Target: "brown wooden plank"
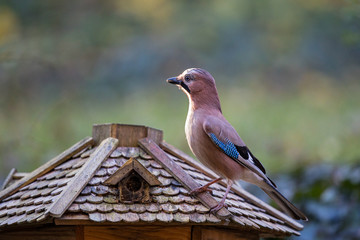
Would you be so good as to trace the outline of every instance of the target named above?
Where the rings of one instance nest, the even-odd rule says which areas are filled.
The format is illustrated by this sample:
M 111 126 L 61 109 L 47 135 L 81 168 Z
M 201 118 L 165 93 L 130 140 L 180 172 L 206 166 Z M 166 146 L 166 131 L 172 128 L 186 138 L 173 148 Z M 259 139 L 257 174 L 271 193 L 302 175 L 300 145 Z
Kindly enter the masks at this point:
M 130 159 L 122 165 L 115 173 L 106 180 L 105 179 L 104 184 L 109 185 L 115 185 L 127 176 L 132 169 L 133 171 L 133 167 L 132 160 Z
M 152 128 L 140 125 L 133 125 L 119 124 L 112 123 L 108 124 L 101 124 L 93 126 L 93 136 L 96 146 L 105 138 L 110 137 L 117 138 L 119 141 L 119 146 L 126 147 L 137 147 L 137 143 L 138 139 L 148 137 L 152 138 L 156 143 L 160 143 L 162 140 L 162 131 L 157 129 Z
M 78 214 L 74 213 L 76 214 L 64 214 L 62 217 L 54 219 L 54 223 L 57 225 L 85 225 L 93 223 L 89 220 L 89 216 L 86 214 L 80 213 L 82 214 Z
M 192 226 L 192 236 L 191 240 L 202 240 L 201 230 L 201 226 Z
M 244 231 L 226 228 L 220 227 L 198 226 L 193 226 L 192 236 L 192 240 L 221 240 L 225 239 L 238 240 L 256 240 L 260 239 L 258 233 L 254 231 Z
M 213 179 L 217 179 L 219 176 L 211 170 L 208 168 L 207 168 L 199 162 L 195 160 L 191 157 L 182 151 L 167 143 L 163 141 L 162 143 L 161 141 L 160 147 L 165 151 L 178 158 L 183 160 L 189 165 L 199 170 L 207 176 Z M 225 182 L 225 186 L 226 188 L 226 184 Z
M 154 157 L 154 159 L 158 161 L 166 170 L 172 174 L 174 178 L 190 191 L 201 186 L 186 172 L 175 162 L 170 158 L 167 155 L 155 142 L 148 138 L 144 138 L 139 140 L 139 145 L 149 154 Z M 214 207 L 219 203 L 207 192 L 204 192 L 196 195 L 196 197 L 206 206 L 210 208 Z M 227 209 L 223 207 L 223 208 L 219 210 L 216 214 L 219 218 L 227 218 L 231 216 L 231 213 Z
M 0 234 L 0 240 L 34 240 L 32 239 L 41 240 L 76 240 L 75 227 L 71 226 L 66 226 L 36 227 L 32 226 L 31 228 L 26 228 L 22 227 L 15 230 L 3 231 Z
M 61 164 L 70 158 L 75 154 L 79 152 L 93 143 L 93 141 L 91 137 L 87 137 L 72 146 L 60 154 L 33 171 L 26 176 L 22 178 L 7 188 L 0 192 L 0 200 L 4 199 L 4 198 L 13 193 L 22 187 L 30 183 L 40 176 L 48 172 L 54 168 L 55 167 Z
M 0 189 L 1 190 L 5 189 L 6 187 L 10 182 L 13 178 L 13 176 L 16 172 L 16 169 L 14 168 L 12 168 L 7 176 L 4 181 Z
M 283 213 L 264 202 L 257 198 L 257 197 L 246 191 L 240 186 L 234 184 L 231 189 L 233 191 L 246 200 L 255 205 L 265 210 L 272 215 L 279 219 L 284 221 L 292 227 L 297 230 L 303 230 L 303 225 L 299 223 L 295 220 L 289 217 Z M 185 153 L 171 145 L 163 141 L 160 145 L 165 151 L 183 160 L 188 164 L 206 174 L 210 178 L 214 179 L 218 177 L 215 173 L 201 164 Z M 221 181 L 218 183 L 226 187 L 226 181 Z
M 52 216 L 56 217 L 60 217 L 66 210 L 80 193 L 82 190 L 94 175 L 96 171 L 100 168 L 103 161 L 108 158 L 111 153 L 117 146 L 118 140 L 114 138 L 106 138 L 100 145 L 91 155 L 87 161 L 82 167 L 75 177 L 69 182 L 66 188 L 61 193 L 57 200 L 50 207 L 48 211 Z
M 137 239 L 156 240 L 191 240 L 191 226 L 166 226 L 161 226 L 84 226 L 84 240 L 96 240 L 100 239 L 105 240 L 114 240 L 112 239 L 121 240 Z
M 76 240 L 84 240 L 84 227 L 82 226 L 75 226 L 75 228 Z
M 161 185 L 161 182 L 148 170 L 140 163 L 135 159 L 134 158 L 133 166 L 135 171 L 151 186 Z
M 160 130 L 148 127 L 147 128 L 147 137 L 152 139 L 155 143 L 160 144 L 163 140 L 163 132 Z

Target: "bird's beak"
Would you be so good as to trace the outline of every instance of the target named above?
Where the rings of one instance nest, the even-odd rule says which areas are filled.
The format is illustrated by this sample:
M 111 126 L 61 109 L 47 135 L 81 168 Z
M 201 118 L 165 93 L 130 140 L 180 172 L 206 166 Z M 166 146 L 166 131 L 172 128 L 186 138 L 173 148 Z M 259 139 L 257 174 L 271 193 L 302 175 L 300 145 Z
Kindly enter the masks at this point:
M 188 86 L 182 81 L 177 79 L 177 77 L 171 77 L 173 78 L 168 78 L 166 81 L 169 83 L 177 85 L 179 85 L 180 90 L 182 88 L 188 92 L 189 94 L 190 92 L 190 90 Z
M 181 81 L 176 78 L 178 77 L 171 77 L 173 78 L 168 78 L 166 81 L 169 83 L 177 85 L 180 85 L 181 83 Z

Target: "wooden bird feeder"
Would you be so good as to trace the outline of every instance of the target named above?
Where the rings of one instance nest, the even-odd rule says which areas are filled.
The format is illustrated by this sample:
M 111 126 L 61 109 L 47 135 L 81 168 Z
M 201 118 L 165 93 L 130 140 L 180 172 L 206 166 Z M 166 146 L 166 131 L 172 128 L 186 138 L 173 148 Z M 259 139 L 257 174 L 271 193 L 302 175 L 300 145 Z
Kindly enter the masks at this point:
M 255 197 L 238 186 L 232 187 L 227 199 L 227 208 L 222 208 L 215 214 L 209 210 L 218 204 L 226 189 L 226 182 L 220 182 L 211 186 L 212 193 L 206 192 L 193 196 L 188 193 L 218 176 L 178 149 L 163 141 L 163 132 L 150 127 L 118 124 L 103 124 L 93 126 L 93 136 L 85 138 L 30 173 L 18 173 L 15 169 L 11 170 L 0 192 L 0 239 L 24 239 L 24 236 L 33 239 L 66 239 L 81 240 L 104 239 L 170 239 L 174 240 L 231 239 L 258 239 L 262 237 L 286 237 L 292 235 L 298 235 L 303 226 Z

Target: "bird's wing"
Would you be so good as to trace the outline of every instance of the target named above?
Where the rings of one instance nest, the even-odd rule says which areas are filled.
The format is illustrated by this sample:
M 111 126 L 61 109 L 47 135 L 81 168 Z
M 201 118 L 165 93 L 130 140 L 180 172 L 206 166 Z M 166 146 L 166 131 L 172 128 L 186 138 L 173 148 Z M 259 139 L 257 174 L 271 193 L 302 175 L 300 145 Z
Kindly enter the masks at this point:
M 252 154 L 248 148 L 244 143 L 235 130 L 224 118 L 224 120 L 210 117 L 204 121 L 203 128 L 206 133 L 214 144 L 223 152 L 239 164 L 245 167 L 267 180 L 269 180 L 276 188 L 276 185 L 265 175 L 266 173 L 265 169 L 259 160 Z
M 246 160 L 252 161 L 252 163 L 258 167 L 265 175 L 266 173 L 266 171 L 264 167 L 261 163 L 252 153 L 246 145 L 242 146 L 234 145 L 242 158 Z

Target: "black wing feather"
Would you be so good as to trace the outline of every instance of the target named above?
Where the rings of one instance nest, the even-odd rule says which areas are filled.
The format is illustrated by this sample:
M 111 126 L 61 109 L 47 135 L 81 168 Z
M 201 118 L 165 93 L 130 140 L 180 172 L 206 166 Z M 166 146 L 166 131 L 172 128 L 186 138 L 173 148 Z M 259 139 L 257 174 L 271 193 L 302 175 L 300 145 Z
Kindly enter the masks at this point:
M 247 146 L 239 146 L 235 145 L 236 148 L 241 156 L 246 160 L 248 160 L 250 155 L 255 165 L 265 174 L 266 174 L 266 170 L 265 169 L 261 163 L 251 152 L 248 148 Z

